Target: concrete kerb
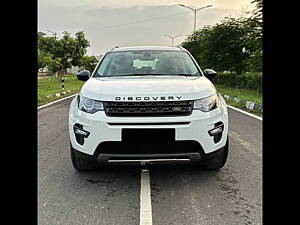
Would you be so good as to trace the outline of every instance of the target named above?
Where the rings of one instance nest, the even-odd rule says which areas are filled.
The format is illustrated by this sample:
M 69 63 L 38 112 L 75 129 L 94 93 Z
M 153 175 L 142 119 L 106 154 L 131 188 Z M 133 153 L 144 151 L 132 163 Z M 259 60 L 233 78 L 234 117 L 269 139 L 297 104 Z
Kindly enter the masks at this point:
M 247 109 L 253 110 L 257 110 L 263 112 L 263 105 L 254 103 L 250 101 L 246 101 L 235 97 L 229 96 L 225 94 L 220 93 L 224 98 L 230 100 L 240 103 L 244 104 Z
M 45 98 L 59 97 L 67 94 L 68 93 L 69 93 L 76 90 L 77 89 L 70 89 L 72 90 L 67 90 L 54 94 L 49 95 Z

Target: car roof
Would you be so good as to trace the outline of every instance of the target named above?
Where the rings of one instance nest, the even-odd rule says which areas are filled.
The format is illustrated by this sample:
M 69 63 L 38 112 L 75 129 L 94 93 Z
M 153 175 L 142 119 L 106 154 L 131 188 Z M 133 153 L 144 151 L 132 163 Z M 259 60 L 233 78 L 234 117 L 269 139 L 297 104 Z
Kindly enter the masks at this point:
M 126 51 L 143 50 L 161 50 L 178 51 L 185 51 L 187 50 L 180 46 L 173 47 L 163 46 L 133 46 L 131 47 L 116 47 L 111 50 L 112 51 L 116 52 L 117 51 Z

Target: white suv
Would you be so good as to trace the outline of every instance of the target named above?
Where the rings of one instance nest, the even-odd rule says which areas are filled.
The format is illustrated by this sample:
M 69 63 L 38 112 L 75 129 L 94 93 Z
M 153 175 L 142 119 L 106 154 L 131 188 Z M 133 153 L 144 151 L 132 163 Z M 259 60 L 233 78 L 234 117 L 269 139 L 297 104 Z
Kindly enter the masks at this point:
M 107 52 L 101 59 L 92 74 L 85 69 L 77 74 L 78 79 L 86 81 L 79 93 L 71 102 L 69 113 L 69 131 L 72 163 L 75 168 L 80 171 L 90 170 L 105 163 L 122 162 L 141 162 L 186 161 L 203 165 L 209 169 L 218 169 L 224 166 L 228 153 L 228 117 L 226 104 L 222 96 L 218 94 L 210 79 L 216 76 L 216 72 L 210 69 L 202 71 L 196 61 L 188 51 L 181 47 L 164 47 L 143 46 L 139 47 L 129 47 L 115 48 Z

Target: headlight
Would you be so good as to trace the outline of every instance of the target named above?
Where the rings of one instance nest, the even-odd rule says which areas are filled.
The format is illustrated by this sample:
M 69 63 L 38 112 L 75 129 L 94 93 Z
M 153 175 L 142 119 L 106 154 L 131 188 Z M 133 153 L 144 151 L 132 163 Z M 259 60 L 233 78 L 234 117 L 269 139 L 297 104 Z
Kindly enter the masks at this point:
M 219 103 L 219 98 L 218 94 L 214 94 L 210 96 L 202 99 L 196 100 L 194 102 L 194 109 L 200 110 L 204 112 L 207 112 L 212 111 L 212 110 L 217 108 Z
M 78 108 L 83 111 L 89 113 L 93 114 L 94 113 L 98 111 L 104 111 L 103 104 L 101 101 L 95 100 L 79 95 L 78 94 L 78 99 L 77 97 L 78 103 Z

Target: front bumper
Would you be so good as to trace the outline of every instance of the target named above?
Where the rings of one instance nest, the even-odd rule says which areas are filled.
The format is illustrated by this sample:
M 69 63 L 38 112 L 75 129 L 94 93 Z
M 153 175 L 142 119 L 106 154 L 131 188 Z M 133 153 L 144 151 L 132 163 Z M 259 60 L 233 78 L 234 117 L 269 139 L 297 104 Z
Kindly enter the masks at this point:
M 107 117 L 103 111 L 96 112 L 95 114 L 89 114 L 77 109 L 76 101 L 76 96 L 71 103 L 69 114 L 69 129 L 70 141 L 73 148 L 84 155 L 93 156 L 97 158 L 108 160 L 113 157 L 117 157 L 130 158 L 134 161 L 134 158 L 145 158 L 147 159 L 161 157 L 168 157 L 175 158 L 180 156 L 182 158 L 183 156 L 190 159 L 198 161 L 205 155 L 221 149 L 225 146 L 227 140 L 228 128 L 228 117 L 225 102 L 218 108 L 210 112 L 205 113 L 195 109 L 190 116 L 166 117 Z M 124 154 L 122 154 L 122 146 L 120 151 L 117 155 L 113 156 L 108 152 L 101 152 L 101 146 L 105 143 L 114 143 L 118 144 L 122 143 L 122 128 L 141 129 L 157 129 L 170 128 L 175 129 L 175 142 L 187 141 L 196 142 L 199 146 L 199 150 L 190 152 L 189 146 L 184 147 L 184 150 L 176 155 L 170 155 L 175 152 L 164 152 L 160 154 L 154 153 L 157 155 L 145 154 L 125 154 L 125 147 L 124 150 Z M 221 141 L 215 143 L 212 136 L 209 135 L 208 131 L 214 128 L 215 124 L 221 121 L 224 125 Z M 74 124 L 80 124 L 84 130 L 89 132 L 89 136 L 85 138 L 83 144 L 79 144 L 75 137 L 74 128 Z
M 208 160 L 222 154 L 225 149 L 225 146 L 211 153 L 206 154 L 201 150 L 198 152 L 175 153 L 167 154 L 114 154 L 98 153 L 96 152 L 92 155 L 86 154 L 81 152 L 74 149 L 74 151 L 77 157 L 98 163 L 100 165 L 108 163 L 131 163 L 136 164 L 145 163 L 163 163 L 167 162 L 200 163 L 204 163 Z

